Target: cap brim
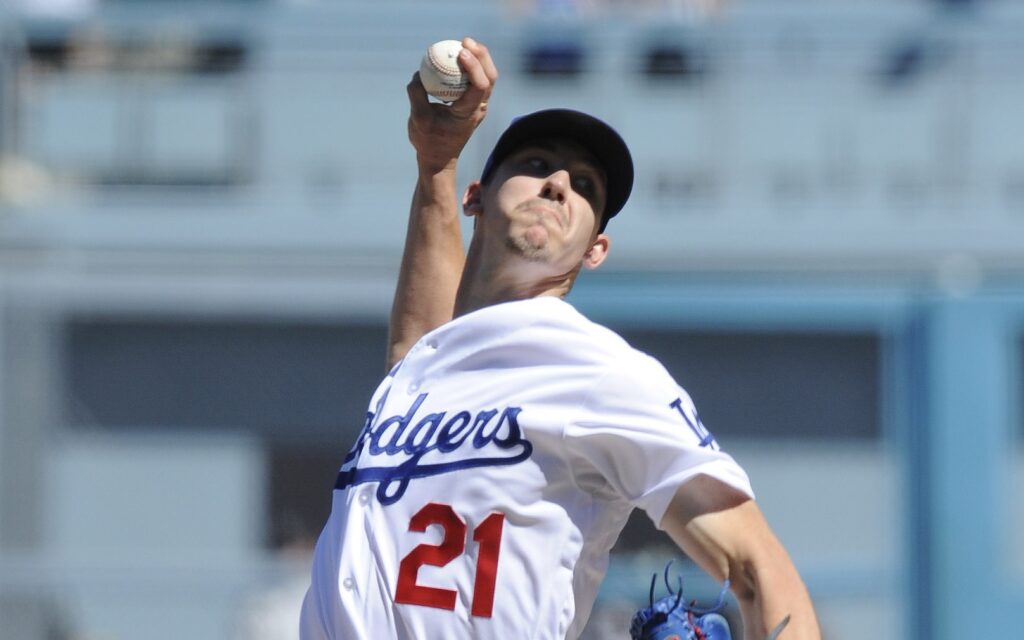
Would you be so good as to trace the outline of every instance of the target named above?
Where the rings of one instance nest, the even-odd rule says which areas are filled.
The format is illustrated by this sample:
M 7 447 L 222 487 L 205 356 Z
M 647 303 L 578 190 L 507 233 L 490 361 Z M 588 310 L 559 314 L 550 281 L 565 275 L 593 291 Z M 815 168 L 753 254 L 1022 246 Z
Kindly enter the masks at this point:
M 556 138 L 569 139 L 587 149 L 601 164 L 606 176 L 606 203 L 600 226 L 602 232 L 609 220 L 621 211 L 631 193 L 634 176 L 633 162 L 627 145 L 614 129 L 599 119 L 578 111 L 566 109 L 550 109 L 532 113 L 515 119 L 497 141 L 484 167 L 482 178 L 485 183 L 501 161 L 524 144 L 537 139 Z

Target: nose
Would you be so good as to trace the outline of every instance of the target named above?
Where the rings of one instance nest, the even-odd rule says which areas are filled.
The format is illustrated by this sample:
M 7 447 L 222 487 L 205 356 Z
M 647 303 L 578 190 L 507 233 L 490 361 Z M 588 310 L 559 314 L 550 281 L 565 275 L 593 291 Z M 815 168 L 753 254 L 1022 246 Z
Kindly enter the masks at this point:
M 560 204 L 564 204 L 569 187 L 569 175 L 567 171 L 563 169 L 550 174 L 545 180 L 541 194 L 543 198 L 558 202 Z

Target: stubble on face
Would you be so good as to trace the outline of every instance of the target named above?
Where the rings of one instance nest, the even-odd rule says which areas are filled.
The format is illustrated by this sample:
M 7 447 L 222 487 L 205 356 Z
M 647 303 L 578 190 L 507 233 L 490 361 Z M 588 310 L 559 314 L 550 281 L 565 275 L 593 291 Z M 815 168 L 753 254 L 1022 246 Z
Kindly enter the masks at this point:
M 561 228 L 565 228 L 567 215 L 563 206 L 542 198 L 535 198 L 523 203 L 516 207 L 519 220 L 525 227 L 519 232 L 510 233 L 506 238 L 506 246 L 515 253 L 529 261 L 536 262 L 545 260 L 549 255 L 551 248 L 551 235 L 547 224 L 556 224 Z

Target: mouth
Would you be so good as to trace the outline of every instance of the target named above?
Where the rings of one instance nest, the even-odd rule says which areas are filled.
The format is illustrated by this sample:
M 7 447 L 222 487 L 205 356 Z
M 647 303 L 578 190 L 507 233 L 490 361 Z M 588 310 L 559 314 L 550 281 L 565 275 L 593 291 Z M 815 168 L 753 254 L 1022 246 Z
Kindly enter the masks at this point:
M 568 224 L 567 216 L 565 211 L 548 203 L 544 202 L 532 201 L 523 206 L 526 211 L 538 214 L 540 219 L 551 218 L 559 228 L 564 229 Z

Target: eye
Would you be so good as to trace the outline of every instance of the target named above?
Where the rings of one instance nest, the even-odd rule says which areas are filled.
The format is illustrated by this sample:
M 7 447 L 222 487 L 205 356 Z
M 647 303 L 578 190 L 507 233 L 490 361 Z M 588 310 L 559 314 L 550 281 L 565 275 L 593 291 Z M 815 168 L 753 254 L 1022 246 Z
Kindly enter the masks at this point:
M 550 164 L 545 158 L 538 156 L 529 156 L 524 160 L 524 164 L 533 174 L 538 175 L 548 172 L 550 168 Z
M 596 196 L 597 189 L 595 180 L 592 176 L 584 174 L 572 177 L 572 189 L 589 200 Z

